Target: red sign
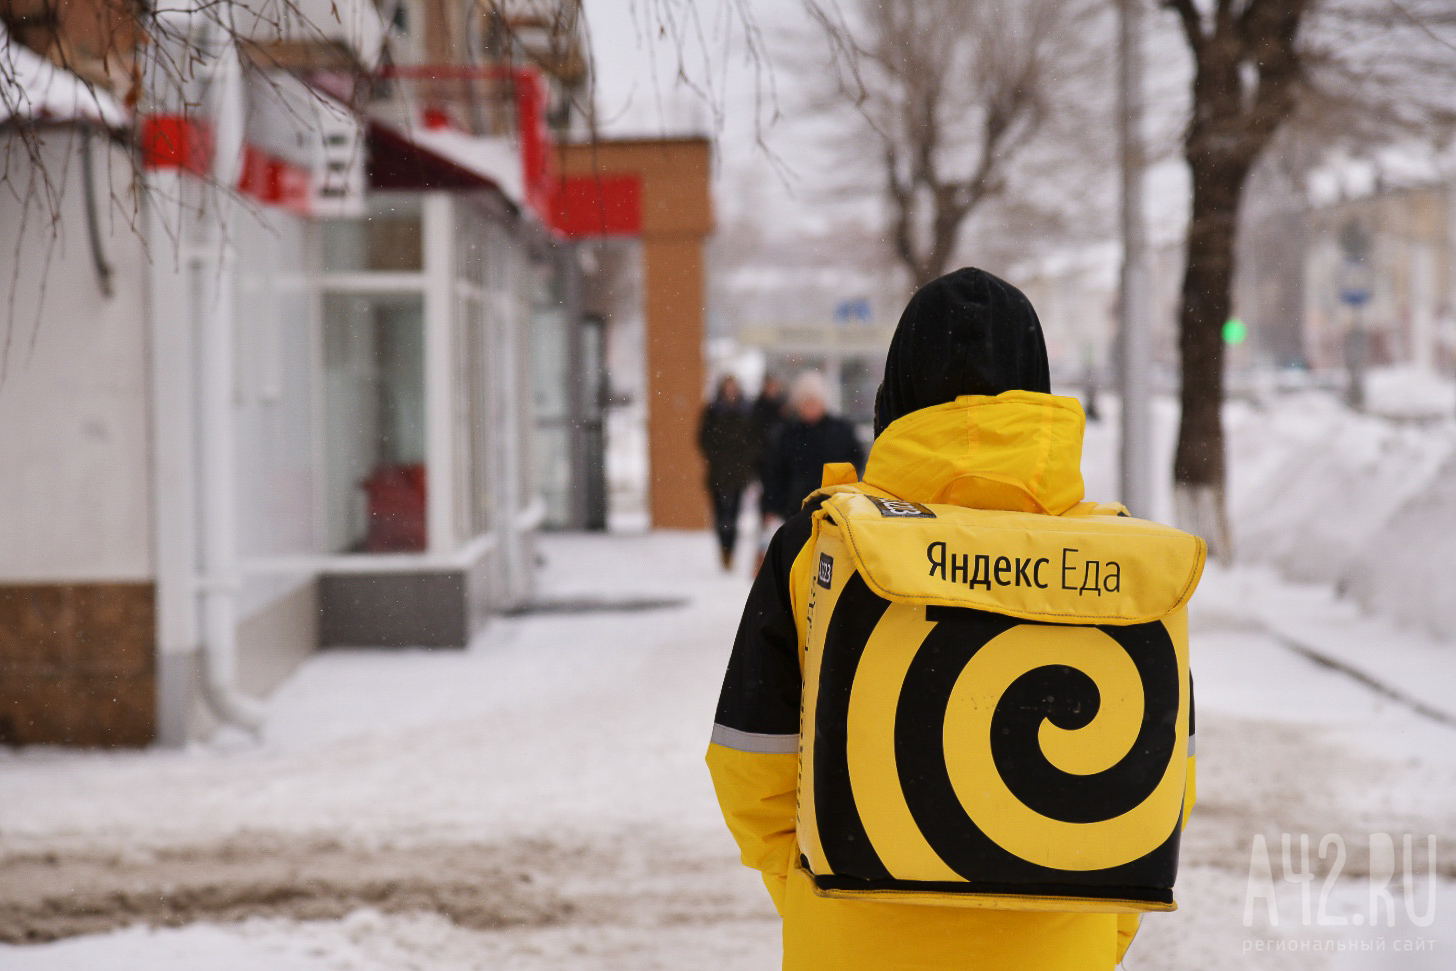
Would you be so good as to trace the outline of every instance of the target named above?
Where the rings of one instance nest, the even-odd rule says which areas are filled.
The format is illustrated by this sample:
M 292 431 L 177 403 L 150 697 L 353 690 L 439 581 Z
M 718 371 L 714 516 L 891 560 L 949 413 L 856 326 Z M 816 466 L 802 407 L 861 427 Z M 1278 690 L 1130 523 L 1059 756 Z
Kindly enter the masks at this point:
M 603 236 L 638 236 L 642 229 L 642 203 L 641 180 L 637 175 L 604 174 L 567 177 L 558 183 L 549 225 L 567 239 L 580 239 Z
M 176 169 L 198 175 L 205 175 L 211 167 L 215 143 L 211 126 L 207 121 L 181 115 L 161 115 L 146 118 L 142 126 L 141 141 L 143 164 L 148 169 Z

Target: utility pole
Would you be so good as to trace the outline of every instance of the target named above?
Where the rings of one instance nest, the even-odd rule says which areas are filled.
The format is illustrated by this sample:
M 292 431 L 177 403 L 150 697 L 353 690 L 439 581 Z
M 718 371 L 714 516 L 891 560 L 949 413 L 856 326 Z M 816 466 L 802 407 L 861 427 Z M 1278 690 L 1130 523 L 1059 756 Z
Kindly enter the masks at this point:
M 1340 297 L 1342 302 L 1351 308 L 1351 324 L 1345 336 L 1344 346 L 1347 370 L 1346 404 L 1354 411 L 1363 411 L 1365 407 L 1365 374 L 1368 351 L 1368 336 L 1365 330 L 1363 310 L 1373 293 L 1370 257 L 1373 242 L 1370 235 L 1358 221 L 1352 220 L 1341 229 L 1339 242 L 1343 255 L 1339 278 Z
M 1122 501 L 1136 517 L 1153 516 L 1151 478 L 1151 423 L 1149 405 L 1150 351 L 1149 279 L 1143 205 L 1143 177 L 1145 162 L 1142 132 L 1143 98 L 1142 90 L 1143 64 L 1141 44 L 1142 0 L 1119 0 L 1119 129 L 1121 153 L 1121 228 L 1124 254 L 1120 284 L 1119 378 L 1121 401 L 1120 429 L 1121 433 L 1120 468 Z

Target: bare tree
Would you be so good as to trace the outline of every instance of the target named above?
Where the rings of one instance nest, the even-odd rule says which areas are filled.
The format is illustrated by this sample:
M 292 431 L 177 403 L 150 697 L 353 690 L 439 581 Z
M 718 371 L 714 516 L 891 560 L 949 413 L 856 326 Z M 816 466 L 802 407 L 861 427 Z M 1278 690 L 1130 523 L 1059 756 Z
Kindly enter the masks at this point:
M 1381 0 L 1216 0 L 1210 5 L 1187 0 L 1161 0 L 1177 16 L 1194 63 L 1190 110 L 1182 148 L 1191 173 L 1192 196 L 1178 324 L 1181 373 L 1181 415 L 1174 471 L 1178 521 L 1206 536 L 1218 556 L 1231 553 L 1225 506 L 1226 453 L 1222 422 L 1224 349 L 1223 326 L 1230 316 L 1238 222 L 1245 185 L 1257 162 L 1283 127 L 1300 122 L 1339 138 L 1371 140 L 1448 123 L 1453 114 L 1448 97 L 1456 52 L 1438 32 L 1456 23 L 1449 4 Z
M 987 0 L 975 3 L 942 0 L 858 0 L 848 15 L 817 0 L 805 0 L 805 7 L 831 41 L 834 87 L 819 99 L 823 106 L 851 107 L 857 118 L 852 137 L 873 146 L 872 164 L 888 207 L 889 244 L 916 287 L 946 272 L 955 256 L 968 218 L 987 202 L 1007 196 L 1019 165 L 1078 101 L 1076 88 L 1091 60 L 1086 34 L 1098 8 L 1080 0 Z
M 1178 14 L 1195 63 L 1191 111 L 1184 139 L 1184 153 L 1191 171 L 1192 198 L 1179 317 L 1179 347 L 1181 367 L 1181 418 L 1174 474 L 1179 520 L 1206 535 L 1217 552 L 1226 551 L 1228 532 L 1224 510 L 1225 448 L 1221 417 L 1224 352 L 1222 328 L 1229 316 L 1234 275 L 1234 250 L 1240 201 L 1249 172 L 1277 130 L 1292 115 L 1303 68 L 1296 35 L 1312 0 L 1218 0 L 1212 14 L 1203 14 L 1193 0 L 1164 0 Z

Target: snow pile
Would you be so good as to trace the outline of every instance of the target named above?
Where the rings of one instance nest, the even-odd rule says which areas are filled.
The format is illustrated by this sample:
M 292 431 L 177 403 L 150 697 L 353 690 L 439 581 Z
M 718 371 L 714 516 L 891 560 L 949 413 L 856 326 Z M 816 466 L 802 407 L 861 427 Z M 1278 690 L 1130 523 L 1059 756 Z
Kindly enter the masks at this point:
M 1399 366 L 1372 370 L 1367 376 L 1365 392 L 1368 411 L 1373 414 L 1394 418 L 1429 419 L 1447 418 L 1456 413 L 1456 388 L 1451 381 L 1436 374 L 1429 369 L 1413 366 Z
M 0 25 L 0 125 L 17 117 L 23 121 L 93 121 L 114 129 L 126 128 L 130 116 L 107 92 L 46 60 L 10 38 L 4 27 Z
M 1456 498 L 1456 448 L 1450 448 L 1453 435 L 1447 435 L 1448 457 L 1423 488 L 1395 514 L 1344 577 L 1346 591 L 1363 606 L 1424 626 L 1443 639 L 1456 639 L 1456 599 L 1453 595 L 1453 579 L 1456 575 Z
M 1456 422 L 1413 424 L 1353 413 L 1327 395 L 1309 393 L 1282 399 L 1269 408 L 1231 405 L 1228 414 L 1231 519 L 1239 558 L 1272 564 L 1291 579 L 1332 584 L 1354 596 L 1361 605 L 1446 635 L 1456 631 L 1456 601 L 1446 595 L 1456 555 L 1447 539 L 1456 531 Z M 1411 393 L 1403 400 L 1412 404 L 1430 397 Z

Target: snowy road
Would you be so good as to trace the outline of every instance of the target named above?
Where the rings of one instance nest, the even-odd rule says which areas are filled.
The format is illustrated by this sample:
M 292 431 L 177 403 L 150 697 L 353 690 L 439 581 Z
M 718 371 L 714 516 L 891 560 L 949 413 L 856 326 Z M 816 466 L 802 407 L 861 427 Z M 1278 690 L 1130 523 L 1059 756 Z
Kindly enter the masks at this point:
M 184 752 L 90 753 L 39 751 L 0 754 L 0 943 L 0 969 L 180 969 L 624 971 L 696 967 L 734 971 L 777 967 L 777 922 L 757 877 L 737 864 L 702 761 L 716 696 L 748 577 L 719 573 L 707 534 L 662 533 L 648 536 L 547 536 L 542 598 L 643 608 L 545 613 L 496 620 L 466 652 L 327 651 L 311 659 L 272 700 L 265 739 L 226 738 Z M 1177 914 L 1151 916 L 1125 962 L 1129 969 L 1451 969 L 1456 956 L 1456 647 L 1359 611 L 1323 586 L 1289 586 L 1261 566 L 1208 570 L 1190 615 L 1198 704 L 1199 806 L 1186 833 Z M 1233 439 L 1245 470 L 1291 462 L 1290 444 L 1330 438 L 1289 434 Z M 1112 495 L 1113 428 L 1090 428 L 1085 462 L 1090 496 Z M 1171 412 L 1159 412 L 1164 468 L 1171 445 Z M 1266 517 L 1260 542 L 1279 540 Z M 1255 414 L 1236 428 L 1269 424 Z M 1450 534 L 1431 529 L 1433 549 Z

